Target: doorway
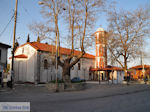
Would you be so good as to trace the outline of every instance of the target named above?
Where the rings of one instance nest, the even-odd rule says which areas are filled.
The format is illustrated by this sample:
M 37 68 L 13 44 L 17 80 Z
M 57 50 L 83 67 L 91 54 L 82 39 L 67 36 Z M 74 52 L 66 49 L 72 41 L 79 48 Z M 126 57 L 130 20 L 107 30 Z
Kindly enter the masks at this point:
M 104 75 L 105 74 L 101 73 L 102 77 L 102 80 L 104 80 Z

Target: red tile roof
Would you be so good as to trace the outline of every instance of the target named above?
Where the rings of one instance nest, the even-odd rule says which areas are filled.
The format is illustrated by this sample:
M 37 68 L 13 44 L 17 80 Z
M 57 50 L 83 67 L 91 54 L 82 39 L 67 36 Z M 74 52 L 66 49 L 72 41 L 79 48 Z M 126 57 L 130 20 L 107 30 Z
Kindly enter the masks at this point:
M 136 66 L 130 68 L 132 69 L 142 69 L 143 67 L 143 65 L 138 65 Z M 150 65 L 144 65 L 144 68 L 150 68 Z
M 115 70 L 122 71 L 124 70 L 120 67 L 112 66 L 107 66 L 106 69 L 109 70 Z
M 14 58 L 27 58 L 29 57 L 23 54 L 18 55 L 14 56 Z M 11 59 L 13 57 L 8 58 Z
M 111 70 L 123 71 L 123 69 L 119 67 L 112 66 L 108 66 L 104 68 L 92 68 L 91 71 L 105 71 L 110 70 L 113 71 Z
M 46 43 L 33 42 L 30 42 L 26 43 L 20 46 L 21 47 L 27 44 L 31 45 L 31 46 L 37 50 L 42 51 L 50 52 L 54 52 L 55 54 L 56 50 L 56 47 L 52 45 L 44 44 Z M 60 47 L 60 54 L 63 55 L 70 55 L 71 53 L 71 49 L 65 48 Z M 95 59 L 95 56 L 87 53 L 82 57 L 87 58 Z M 81 54 L 81 51 L 74 50 L 74 55 L 77 56 Z

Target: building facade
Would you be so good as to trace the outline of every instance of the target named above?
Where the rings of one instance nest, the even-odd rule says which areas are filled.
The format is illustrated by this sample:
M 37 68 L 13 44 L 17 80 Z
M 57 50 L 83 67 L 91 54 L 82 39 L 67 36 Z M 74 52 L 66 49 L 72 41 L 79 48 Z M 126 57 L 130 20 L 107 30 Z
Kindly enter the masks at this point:
M 7 51 L 8 53 L 8 48 L 10 48 L 12 47 L 3 43 L 0 43 L 0 81 L 2 79 L 2 75 L 3 71 L 7 68 L 7 53 L 8 55 Z
M 104 53 L 106 53 L 105 49 L 106 51 L 106 40 L 105 42 L 106 35 L 105 37 L 106 33 L 103 28 L 98 28 L 96 32 L 95 32 L 96 46 L 96 68 L 105 68 L 106 64 L 107 66 L 106 61 L 106 54 Z
M 138 66 L 134 66 L 131 68 L 129 69 L 133 71 L 129 73 L 131 74 L 130 75 L 134 80 L 143 79 L 146 77 L 149 79 L 150 79 L 150 65 L 136 65 Z
M 122 69 L 118 67 L 111 66 L 109 65 L 108 67 L 107 62 L 107 35 L 108 37 L 106 30 L 105 32 L 103 28 L 98 28 L 96 32 L 94 33 L 95 37 L 96 47 L 96 54 L 95 63 L 95 67 L 91 69 L 91 74 L 90 76 L 91 80 L 100 80 L 104 81 L 113 80 L 117 83 L 122 83 L 122 82 L 124 78 L 124 73 Z
M 29 42 L 17 48 L 15 52 L 14 67 L 15 81 L 18 82 L 25 82 L 42 83 L 46 83 L 56 79 L 55 57 L 55 46 L 50 45 L 42 43 L 36 42 Z M 90 67 L 94 67 L 95 60 L 95 56 L 91 55 L 86 53 L 81 59 L 71 70 L 71 79 L 74 77 L 81 77 L 79 78 L 88 80 L 89 78 L 89 69 Z M 71 50 L 69 49 L 60 47 L 60 56 L 61 58 L 65 58 L 67 56 L 71 53 Z M 58 78 L 61 79 L 62 79 L 62 69 L 59 65 L 58 67 Z M 82 52 L 74 50 L 75 56 L 77 56 Z

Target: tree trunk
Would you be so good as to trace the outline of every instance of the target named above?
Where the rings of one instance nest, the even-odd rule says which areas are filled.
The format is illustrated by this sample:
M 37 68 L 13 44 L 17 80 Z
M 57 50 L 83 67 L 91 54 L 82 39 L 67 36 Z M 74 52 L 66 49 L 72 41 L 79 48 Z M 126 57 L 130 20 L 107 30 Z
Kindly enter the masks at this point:
M 65 61 L 64 64 L 63 68 L 62 66 L 63 72 L 62 71 L 63 81 L 69 83 L 70 81 L 70 68 L 71 70 L 69 61 Z
M 124 70 L 126 78 L 127 76 L 127 52 L 125 51 L 124 55 L 125 53 L 124 58 Z
M 70 68 L 66 67 L 68 68 L 63 68 L 62 77 L 63 75 L 63 81 L 66 82 L 70 82 Z
M 127 71 L 127 58 L 128 58 L 126 54 L 126 53 L 125 51 L 124 60 L 124 69 L 125 77 L 127 81 L 127 86 L 129 83 L 129 79 L 130 81 Z
M 70 73 L 71 69 L 80 59 L 85 53 L 85 51 L 83 50 L 81 55 L 78 56 L 75 60 L 71 62 L 71 61 L 73 57 L 74 56 L 69 56 L 69 57 L 63 60 L 63 63 L 60 59 L 60 57 L 58 57 L 58 65 L 60 65 L 61 66 L 63 70 L 62 74 L 63 80 L 65 83 L 70 83 L 71 82 L 70 79 Z
M 124 69 L 125 76 L 127 77 L 128 76 L 127 73 L 127 69 Z

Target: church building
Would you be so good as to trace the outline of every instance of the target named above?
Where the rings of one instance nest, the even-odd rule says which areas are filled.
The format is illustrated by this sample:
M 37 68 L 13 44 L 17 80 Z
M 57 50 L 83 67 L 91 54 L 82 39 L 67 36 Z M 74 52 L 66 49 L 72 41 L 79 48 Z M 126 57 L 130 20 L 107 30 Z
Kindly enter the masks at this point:
M 15 52 L 14 61 L 14 70 L 15 82 L 23 82 L 42 83 L 47 83 L 51 81 L 56 79 L 56 68 L 55 62 L 56 47 L 52 45 L 44 44 L 46 43 L 32 42 L 28 42 L 18 47 Z M 71 70 L 71 79 L 74 77 L 79 77 L 82 79 L 88 80 L 89 78 L 89 71 L 91 67 L 94 67 L 95 60 L 95 56 L 90 54 L 86 53 L 80 60 Z M 60 47 L 60 58 L 63 57 L 63 58 L 67 56 L 71 53 L 71 49 L 65 48 Z M 62 69 L 59 65 L 58 68 L 58 74 L 57 78 L 62 79 Z M 75 50 L 74 52 L 75 57 L 76 56 L 77 56 L 82 52 Z

